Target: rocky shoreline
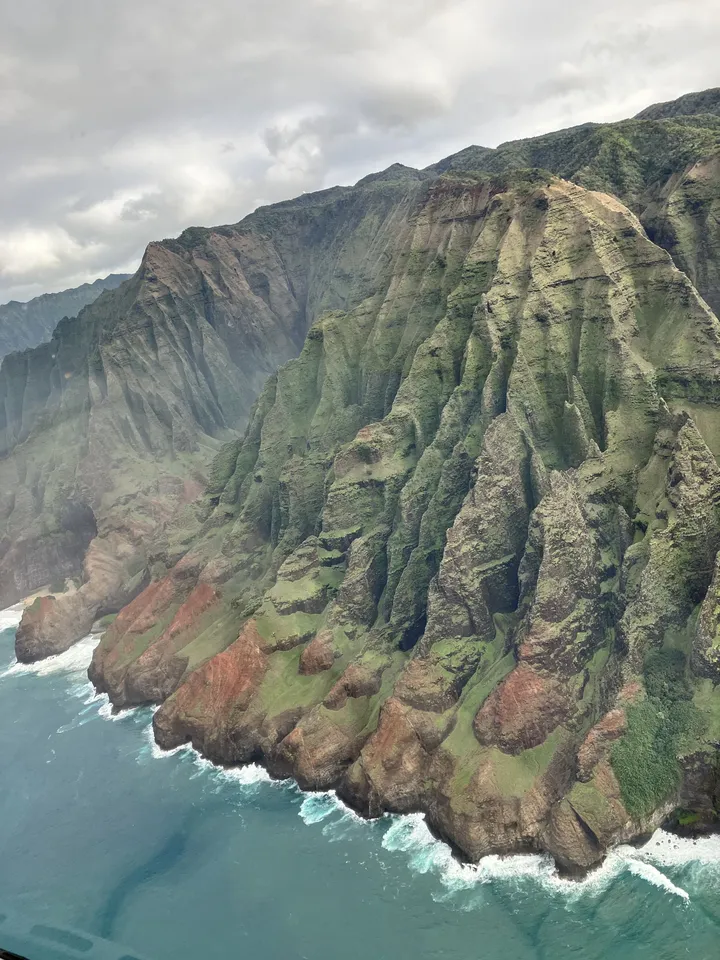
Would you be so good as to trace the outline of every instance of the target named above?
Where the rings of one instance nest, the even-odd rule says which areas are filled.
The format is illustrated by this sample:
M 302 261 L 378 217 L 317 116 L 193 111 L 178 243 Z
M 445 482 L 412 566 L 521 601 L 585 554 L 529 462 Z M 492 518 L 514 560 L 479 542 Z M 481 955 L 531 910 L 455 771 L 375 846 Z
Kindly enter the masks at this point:
M 453 835 L 433 819 L 431 811 L 422 809 L 371 808 L 365 798 L 349 790 L 347 782 L 342 780 L 324 785 L 323 790 L 334 791 L 339 801 L 356 815 L 369 821 L 387 814 L 409 815 L 415 813 L 422 813 L 429 831 L 436 839 L 448 845 L 454 859 L 463 864 L 475 864 L 479 862 L 460 846 Z M 683 839 L 692 839 L 719 834 L 717 825 L 691 823 L 680 824 L 675 815 L 644 830 L 618 838 L 616 845 L 629 844 L 640 848 L 649 841 L 655 828 L 660 828 Z M 504 848 L 490 849 L 483 855 L 518 856 L 533 854 L 548 854 L 553 858 L 559 876 L 573 880 L 582 881 L 602 866 L 604 859 L 587 866 L 581 866 L 557 858 L 552 850 L 541 846 L 529 844 L 508 850 Z M 257 764 L 266 770 L 271 779 L 278 780 L 292 779 L 307 794 L 317 793 L 316 785 L 302 780 L 284 761 L 268 756 L 258 755 L 248 762 Z M 190 746 L 197 754 L 220 768 L 233 768 L 231 764 L 224 763 L 221 759 L 207 756 L 190 741 L 177 742 L 175 738 L 159 730 L 153 718 L 153 737 L 161 750 L 171 752 L 186 745 Z M 38 598 L 48 594 L 41 592 L 20 602 L 26 610 Z M 23 611 L 18 609 L 17 613 L 8 626 L 19 626 Z M 120 713 L 133 707 L 112 705 L 113 713 Z M 98 680 L 89 669 L 89 674 L 94 683 Z M 96 693 L 108 692 L 96 685 Z M 605 854 L 611 854 L 613 847 L 609 847 Z
M 409 815 L 416 813 L 422 814 L 429 831 L 435 839 L 447 844 L 455 860 L 462 864 L 477 865 L 480 861 L 471 857 L 442 826 L 434 821 L 429 811 L 422 809 L 398 809 L 386 808 L 370 809 L 365 799 L 347 790 L 344 781 L 322 788 L 334 792 L 339 802 L 361 819 L 371 821 L 386 814 Z M 716 824 L 679 824 L 676 816 L 672 816 L 639 832 L 633 832 L 619 838 L 614 846 L 625 844 L 640 848 L 649 842 L 657 829 L 661 829 L 680 838 L 692 840 L 707 836 L 720 835 L 720 827 Z M 589 866 L 582 866 L 558 859 L 551 850 L 541 846 L 529 845 L 509 850 L 502 848 L 488 850 L 483 856 L 497 855 L 509 857 L 539 854 L 546 854 L 552 857 L 559 876 L 568 879 L 580 882 L 602 867 L 605 857 Z M 319 792 L 312 783 L 304 783 L 283 763 L 273 762 L 272 757 L 258 756 L 247 764 L 256 764 L 264 769 L 272 780 L 282 781 L 292 779 L 303 792 L 309 795 Z M 232 770 L 232 766 L 206 756 L 189 741 L 178 743 L 172 738 L 167 739 L 158 731 L 153 719 L 153 737 L 162 751 L 171 752 L 189 745 L 198 756 L 208 760 L 219 768 Z M 129 707 L 120 708 L 114 707 L 113 712 L 121 712 Z M 614 850 L 611 845 L 604 853 L 608 855 Z

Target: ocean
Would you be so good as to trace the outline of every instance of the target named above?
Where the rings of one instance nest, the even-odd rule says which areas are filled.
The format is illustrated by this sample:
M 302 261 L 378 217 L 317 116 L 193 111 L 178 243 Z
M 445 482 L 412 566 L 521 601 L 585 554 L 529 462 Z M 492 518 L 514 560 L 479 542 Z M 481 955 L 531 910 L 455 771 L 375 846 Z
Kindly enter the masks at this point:
M 612 852 L 603 866 L 582 882 L 560 879 L 548 857 L 487 858 L 478 866 L 459 864 L 446 845 L 433 838 L 421 815 L 362 820 L 329 793 L 303 793 L 291 781 L 273 782 L 259 766 L 217 769 L 187 747 L 165 754 L 152 742 L 152 710 L 143 708 L 112 715 L 106 696 L 96 696 L 85 675 L 96 638 L 89 637 L 64 654 L 34 666 L 17 665 L 12 646 L 20 611 L 16 607 L 0 614 L 0 909 L 41 924 L 82 931 L 120 944 L 150 960 L 385 960 L 554 960 L 717 959 L 720 955 L 720 837 L 682 840 L 659 830 L 644 848 L 622 847 Z

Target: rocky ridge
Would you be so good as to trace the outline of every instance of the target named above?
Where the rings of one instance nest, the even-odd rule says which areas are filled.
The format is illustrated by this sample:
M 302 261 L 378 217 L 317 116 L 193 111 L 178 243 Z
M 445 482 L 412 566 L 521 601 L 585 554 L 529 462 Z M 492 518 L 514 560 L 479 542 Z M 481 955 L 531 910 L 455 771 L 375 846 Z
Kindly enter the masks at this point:
M 96 650 L 89 676 L 117 707 L 158 702 L 154 734 L 166 748 L 188 741 L 217 763 L 261 762 L 313 789 L 333 788 L 363 813 L 423 810 L 435 829 L 468 856 L 547 849 L 567 871 L 588 870 L 615 842 L 639 837 L 664 821 L 698 829 L 714 826 L 720 791 L 717 759 L 720 669 L 718 622 L 720 324 L 714 312 L 716 247 L 712 213 L 718 130 L 705 115 L 582 128 L 480 154 L 477 147 L 424 172 L 396 166 L 357 185 L 268 209 L 232 229 L 277 249 L 293 290 L 304 290 L 299 354 L 265 383 L 243 434 L 219 449 L 203 496 L 166 522 L 141 570 L 152 580 L 122 609 Z M 32 657 L 46 654 L 60 608 L 46 600 L 29 613 L 18 636 Z M 546 171 L 486 172 L 491 155 L 511 168 L 573 160 L 564 180 Z M 197 263 L 197 236 L 185 244 Z

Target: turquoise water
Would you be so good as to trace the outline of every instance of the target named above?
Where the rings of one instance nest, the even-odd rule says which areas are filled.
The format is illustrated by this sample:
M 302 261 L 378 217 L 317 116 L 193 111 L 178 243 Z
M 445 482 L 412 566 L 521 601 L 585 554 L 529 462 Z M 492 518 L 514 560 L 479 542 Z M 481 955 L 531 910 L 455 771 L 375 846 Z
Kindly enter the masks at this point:
M 462 867 L 428 832 L 421 817 L 387 817 L 369 824 L 355 817 L 328 794 L 305 795 L 289 783 L 272 783 L 257 767 L 225 772 L 212 767 L 187 748 L 165 755 L 151 742 L 149 710 L 135 710 L 112 719 L 105 698 L 95 697 L 85 675 L 93 644 L 89 638 L 62 656 L 30 668 L 13 664 L 12 645 L 16 618 L 11 611 L 0 615 L 0 907 L 35 920 L 80 929 L 121 943 L 153 960 L 214 960 L 245 957 L 258 960 L 365 960 L 369 957 L 426 960 L 560 960 L 567 958 L 695 958 L 720 958 L 720 840 L 681 841 L 660 832 L 644 850 L 620 849 L 587 881 L 579 885 L 557 879 L 548 860 L 538 857 L 491 859 L 478 868 Z

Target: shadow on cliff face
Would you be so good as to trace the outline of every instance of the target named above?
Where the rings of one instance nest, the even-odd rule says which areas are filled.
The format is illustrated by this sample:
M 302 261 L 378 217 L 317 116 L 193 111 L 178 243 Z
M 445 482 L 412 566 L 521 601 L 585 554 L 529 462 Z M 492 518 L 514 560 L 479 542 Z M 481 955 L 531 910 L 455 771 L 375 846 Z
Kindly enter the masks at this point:
M 56 516 L 56 528 L 49 536 L 45 530 L 28 530 L 24 538 L 14 543 L 0 541 L 0 570 L 8 574 L 0 578 L 0 608 L 12 605 L 42 587 L 63 581 L 68 577 L 81 576 L 85 556 L 90 544 L 97 535 L 97 525 L 94 513 L 90 506 L 80 500 L 66 499 L 59 506 Z
M 61 529 L 72 535 L 79 544 L 83 544 L 83 555 L 90 543 L 97 535 L 97 525 L 95 516 L 90 506 L 78 500 L 68 499 L 62 505 L 60 509 L 60 521 Z

